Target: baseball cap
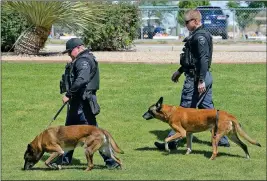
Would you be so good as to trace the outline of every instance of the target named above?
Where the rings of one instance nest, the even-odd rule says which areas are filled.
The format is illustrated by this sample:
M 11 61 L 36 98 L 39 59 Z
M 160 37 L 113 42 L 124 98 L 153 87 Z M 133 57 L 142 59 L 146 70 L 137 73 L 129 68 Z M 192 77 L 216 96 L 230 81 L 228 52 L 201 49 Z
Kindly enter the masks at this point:
M 79 38 L 73 38 L 69 39 L 66 43 L 66 50 L 62 52 L 64 54 L 70 51 L 71 51 L 76 47 L 82 45 L 84 45 L 83 41 Z

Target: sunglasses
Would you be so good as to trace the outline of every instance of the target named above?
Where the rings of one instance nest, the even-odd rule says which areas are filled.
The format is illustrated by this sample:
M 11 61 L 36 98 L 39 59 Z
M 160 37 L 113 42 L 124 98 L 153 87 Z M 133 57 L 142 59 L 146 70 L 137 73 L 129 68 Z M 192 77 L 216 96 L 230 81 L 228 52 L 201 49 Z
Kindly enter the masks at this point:
M 191 19 L 184 22 L 186 23 L 184 24 L 187 24 L 191 21 L 196 19 Z

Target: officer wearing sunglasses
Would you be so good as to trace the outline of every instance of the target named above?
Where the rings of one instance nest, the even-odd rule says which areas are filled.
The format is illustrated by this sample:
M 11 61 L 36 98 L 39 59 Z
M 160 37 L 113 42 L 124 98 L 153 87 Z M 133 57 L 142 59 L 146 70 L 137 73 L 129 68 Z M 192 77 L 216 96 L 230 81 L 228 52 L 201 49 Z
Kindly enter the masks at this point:
M 180 106 L 187 108 L 212 109 L 214 109 L 214 105 L 212 99 L 212 85 L 213 79 L 210 71 L 211 63 L 212 59 L 213 47 L 212 37 L 210 33 L 203 29 L 201 22 L 202 16 L 198 10 L 190 10 L 185 13 L 184 21 L 185 19 L 185 25 L 190 32 L 190 35 L 184 39 L 185 45 L 183 49 L 183 52 L 180 56 L 180 66 L 178 70 L 173 73 L 171 80 L 176 83 L 178 82 L 180 76 L 184 73 L 185 75 L 185 79 L 182 91 Z M 226 136 L 223 136 L 217 145 L 222 146 L 229 147 L 230 145 Z M 169 143 L 168 145 L 170 149 L 176 149 L 178 143 L 185 141 L 177 140 Z M 155 146 L 160 149 L 164 150 L 165 148 L 164 143 L 154 142 Z M 172 129 L 168 136 L 172 135 L 175 133 Z M 191 134 L 191 142 L 193 136 Z

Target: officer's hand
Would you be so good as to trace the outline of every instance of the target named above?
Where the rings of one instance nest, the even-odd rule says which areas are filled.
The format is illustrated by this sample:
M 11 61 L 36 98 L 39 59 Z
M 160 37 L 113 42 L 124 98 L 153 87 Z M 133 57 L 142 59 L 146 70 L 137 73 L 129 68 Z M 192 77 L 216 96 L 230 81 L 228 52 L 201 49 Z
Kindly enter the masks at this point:
M 64 95 L 63 99 L 62 97 L 63 104 L 69 101 L 69 98 Z
M 205 82 L 204 81 L 202 82 L 198 82 L 198 90 L 199 94 L 201 94 L 205 92 L 206 91 Z
M 179 78 L 181 75 L 179 71 L 175 71 L 177 72 L 174 72 L 171 78 L 172 81 L 174 82 L 178 82 L 179 80 Z

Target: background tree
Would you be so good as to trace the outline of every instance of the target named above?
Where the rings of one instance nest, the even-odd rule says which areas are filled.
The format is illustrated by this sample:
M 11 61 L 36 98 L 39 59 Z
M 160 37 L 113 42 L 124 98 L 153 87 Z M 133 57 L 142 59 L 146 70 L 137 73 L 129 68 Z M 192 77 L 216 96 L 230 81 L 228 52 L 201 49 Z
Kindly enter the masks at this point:
M 86 28 L 89 24 L 93 26 L 100 25 L 97 23 L 103 14 L 103 10 L 100 5 L 94 3 L 82 2 L 60 1 L 7 1 L 5 7 L 8 10 L 15 11 L 25 18 L 30 27 L 24 31 L 18 39 L 15 45 L 15 53 L 20 54 L 38 54 L 39 50 L 44 47 L 46 41 L 51 30 L 52 24 L 60 24 L 66 26 L 75 31 L 78 29 L 82 29 Z
M 162 0 L 154 1 L 146 0 L 142 0 L 139 2 L 139 6 L 154 6 L 161 5 L 165 5 L 170 1 L 168 0 Z
M 246 5 L 247 4 L 249 8 L 266 8 L 267 6 L 267 1 L 246 1 Z
M 241 6 L 241 2 L 235 1 L 230 1 L 227 3 L 227 7 L 232 8 L 231 11 L 235 11 L 235 15 L 237 23 L 242 33 L 243 38 L 245 39 L 245 29 L 251 24 L 255 22 L 255 20 L 254 22 L 255 16 L 260 12 L 257 10 L 247 10 L 247 8 L 259 8 L 266 7 L 267 3 L 262 1 L 254 2 L 246 1 L 247 7 Z M 233 9 L 233 8 L 237 8 L 238 9 Z
M 178 23 L 183 26 L 184 26 L 184 18 L 183 20 L 184 16 L 185 10 L 182 9 L 194 9 L 199 6 L 206 6 L 210 5 L 210 2 L 208 1 L 179 1 L 178 5 L 179 9 L 181 9 L 183 10 L 179 10 L 178 17 Z
M 142 13 L 146 13 L 148 18 L 149 18 L 148 21 L 148 26 L 151 26 L 151 19 L 149 19 L 153 16 L 158 17 L 158 19 L 153 20 L 159 25 L 160 25 L 164 15 L 164 13 L 168 13 L 168 11 L 164 11 L 166 12 L 159 10 L 147 10 Z M 168 4 L 169 2 L 169 0 L 150 1 L 148 1 L 144 0 L 146 1 L 141 1 L 139 2 L 139 6 L 163 6 Z
M 29 27 L 26 20 L 15 11 L 7 11 L 5 7 L 4 9 L 5 3 L 1 3 L 1 47 L 1 51 L 3 52 L 14 51 L 14 44 L 22 32 Z
M 266 16 L 267 18 L 266 14 L 266 10 L 263 10 L 259 12 L 255 18 L 255 22 L 257 26 L 257 27 L 256 31 L 259 32 L 260 32 L 260 25 L 265 24 L 266 24 Z M 265 33 L 266 35 L 266 30 Z

